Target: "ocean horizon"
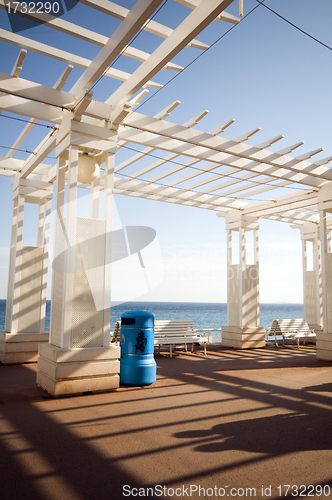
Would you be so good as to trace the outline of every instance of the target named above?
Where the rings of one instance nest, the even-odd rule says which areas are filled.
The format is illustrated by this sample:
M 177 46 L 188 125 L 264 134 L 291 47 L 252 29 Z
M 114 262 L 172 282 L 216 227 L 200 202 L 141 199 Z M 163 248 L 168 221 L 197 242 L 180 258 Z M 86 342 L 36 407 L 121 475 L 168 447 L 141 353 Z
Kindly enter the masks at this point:
M 197 329 L 219 329 L 223 326 L 227 326 L 227 303 L 180 302 L 156 302 L 132 301 L 117 305 L 111 306 L 111 330 L 114 330 L 115 323 L 121 319 L 121 315 L 125 312 L 135 310 L 143 310 L 154 314 L 156 319 L 161 320 L 192 320 Z M 292 304 L 284 303 L 266 304 L 262 303 L 260 306 L 260 326 L 267 328 L 270 327 L 274 319 L 289 318 L 303 318 L 303 304 Z M 5 327 L 5 321 L 6 299 L 0 299 L 0 331 L 3 331 Z M 48 300 L 46 306 L 45 330 L 49 331 L 51 305 L 51 301 Z M 213 337 L 216 342 L 221 340 L 220 332 Z

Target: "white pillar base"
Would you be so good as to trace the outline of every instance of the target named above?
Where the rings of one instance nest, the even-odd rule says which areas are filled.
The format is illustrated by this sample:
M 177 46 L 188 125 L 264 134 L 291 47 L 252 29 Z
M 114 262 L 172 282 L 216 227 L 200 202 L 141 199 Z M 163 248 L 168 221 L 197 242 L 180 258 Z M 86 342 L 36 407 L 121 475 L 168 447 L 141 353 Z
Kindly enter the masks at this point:
M 316 353 L 317 359 L 332 361 L 332 333 L 323 333 L 317 332 L 316 335 Z
M 20 364 L 28 362 L 36 362 L 38 357 L 38 347 L 40 343 L 47 343 L 49 340 L 49 332 L 37 333 L 14 333 L 0 332 L 0 362 L 5 365 L 10 364 Z
M 265 338 L 265 327 L 242 327 L 226 326 L 222 326 L 222 345 L 224 346 L 242 349 L 261 348 L 266 346 Z
M 120 347 L 116 346 L 89 348 L 75 348 L 67 350 L 59 348 L 50 344 L 42 344 L 39 348 L 37 384 L 50 395 L 55 397 L 81 394 L 87 392 L 105 392 L 117 389 L 119 387 L 120 357 Z

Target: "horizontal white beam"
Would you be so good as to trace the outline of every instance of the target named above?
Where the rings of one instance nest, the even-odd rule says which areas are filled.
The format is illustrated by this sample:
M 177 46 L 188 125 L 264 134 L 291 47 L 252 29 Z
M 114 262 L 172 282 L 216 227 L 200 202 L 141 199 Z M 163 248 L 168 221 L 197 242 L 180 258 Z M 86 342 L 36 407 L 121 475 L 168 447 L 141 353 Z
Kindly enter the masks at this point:
M 127 16 L 130 11 L 126 8 L 122 6 L 118 5 L 111 1 L 107 0 L 78 0 L 82 3 L 88 6 L 122 20 Z M 173 33 L 172 29 L 157 22 L 153 20 L 149 20 L 142 28 L 146 31 L 165 39 L 169 37 Z M 206 50 L 210 47 L 207 44 L 194 39 L 188 43 L 188 46 L 203 50 Z
M 10 157 L 14 154 L 16 149 L 19 148 L 22 143 L 31 131 L 38 120 L 35 118 L 31 118 L 28 124 L 27 124 L 19 135 L 6 155 L 6 157 Z M 65 84 L 67 79 L 69 76 L 74 66 L 68 65 L 54 85 L 53 88 L 59 90 L 61 90 Z
M 276 178 L 281 178 L 288 175 L 288 171 L 303 174 L 301 178 L 294 178 L 295 182 L 316 186 L 324 180 L 332 180 L 332 174 L 331 169 L 322 166 L 318 163 L 310 163 L 261 149 L 257 147 L 244 145 L 233 140 L 228 140 L 195 130 L 188 130 L 181 126 L 135 113 L 132 113 L 125 121 L 126 129 L 119 132 L 122 139 L 156 147 L 207 160 L 236 167 L 240 169 L 249 170 Z M 145 134 L 128 130 L 128 126 L 139 131 L 145 132 Z M 171 139 L 168 143 L 159 137 Z M 192 149 L 187 145 L 196 146 Z
M 77 96 L 82 92 L 90 88 L 104 73 L 110 65 L 131 40 L 136 33 L 160 4 L 163 0 L 138 0 L 128 14 L 111 36 L 83 74 L 78 80 L 70 91 Z
M 26 99 L 14 96 L 7 94 L 2 94 L 0 97 L 0 109 L 8 112 L 25 116 L 30 117 L 41 120 L 54 123 L 58 123 L 61 121 L 62 113 L 61 109 L 50 106 L 45 105 L 41 103 L 30 101 Z
M 183 193 L 182 190 L 157 185 L 153 186 L 154 190 L 152 194 L 145 189 L 151 189 L 151 185 L 133 180 L 126 184 L 124 189 L 121 188 L 121 179 L 115 178 L 114 191 L 117 194 L 121 194 L 144 198 L 159 201 L 165 201 L 173 203 L 177 203 L 189 206 L 194 206 L 198 208 L 207 208 L 218 211 L 225 211 L 231 208 L 241 209 L 246 205 L 245 203 L 224 198 L 218 197 L 213 197 L 209 195 L 202 195 L 201 193 L 191 192 L 187 192 Z M 160 193 L 157 192 L 159 187 Z M 190 199 L 191 196 L 194 199 Z
M 0 40 L 32 51 L 73 65 L 85 69 L 89 67 L 92 61 L 88 59 L 51 46 L 8 31 L 0 28 Z M 114 68 L 110 68 L 103 74 L 106 76 L 124 82 L 130 77 L 129 73 Z M 157 83 L 148 81 L 146 85 L 152 88 L 156 88 L 157 89 L 162 88 L 162 85 Z
M 243 211 L 243 213 L 248 215 L 265 214 L 272 213 L 280 211 L 285 211 L 287 206 L 287 209 L 291 209 L 308 206 L 317 203 L 318 190 L 303 190 L 293 193 L 274 198 L 273 200 L 269 200 L 261 202 L 254 203 L 246 207 Z
M 219 21 L 219 20 L 228 22 L 232 24 L 238 24 L 240 21 L 240 19 L 232 15 L 225 12 L 223 12 L 217 16 L 215 20 L 215 21 Z M 174 0 L 177 2 L 191 9 L 195 8 L 200 4 L 201 0 Z
M 44 13 L 33 14 L 29 13 L 29 9 L 26 14 L 21 12 L 26 7 L 18 5 L 16 12 L 16 15 L 20 15 L 34 20 L 35 22 L 40 23 L 50 28 L 55 29 L 61 32 L 99 46 L 104 46 L 108 40 L 108 37 L 65 20 L 65 19 L 57 17 Z M 131 46 L 127 46 L 122 52 L 122 55 L 142 62 L 148 58 L 150 54 Z M 174 63 L 170 62 L 165 65 L 165 69 L 168 69 L 180 71 L 184 68 Z M 0 0 L 0 8 L 6 10 L 7 8 L 4 0 Z
M 160 44 L 160 45 L 146 61 L 142 63 L 138 69 L 133 73 L 129 79 L 120 86 L 106 102 L 115 108 L 120 106 L 133 95 L 170 60 L 177 54 L 198 34 L 219 14 L 229 5 L 234 1 L 232 0 L 209 0 L 209 2 L 203 2 L 193 11 L 184 20 L 165 41 Z
M 75 96 L 72 94 L 58 90 L 17 77 L 16 77 L 0 72 L 0 91 L 5 93 L 48 104 L 62 108 L 70 108 L 73 104 L 75 100 Z

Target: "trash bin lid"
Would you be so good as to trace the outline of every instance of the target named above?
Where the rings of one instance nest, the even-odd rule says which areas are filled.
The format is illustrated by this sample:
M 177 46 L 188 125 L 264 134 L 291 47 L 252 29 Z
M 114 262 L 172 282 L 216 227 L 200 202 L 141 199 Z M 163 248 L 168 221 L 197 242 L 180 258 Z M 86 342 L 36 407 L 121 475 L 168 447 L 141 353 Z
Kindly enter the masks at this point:
M 154 328 L 154 315 L 146 311 L 141 311 L 132 311 L 126 312 L 121 315 L 121 327 L 124 326 L 130 328 Z

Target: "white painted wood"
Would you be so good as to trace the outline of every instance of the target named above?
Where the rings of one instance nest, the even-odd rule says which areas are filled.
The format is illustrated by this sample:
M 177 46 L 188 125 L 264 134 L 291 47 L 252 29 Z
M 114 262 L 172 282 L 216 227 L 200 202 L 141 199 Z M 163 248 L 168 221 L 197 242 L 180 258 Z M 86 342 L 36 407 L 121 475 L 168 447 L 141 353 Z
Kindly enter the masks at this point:
M 271 176 L 279 178 L 289 175 L 288 171 L 305 174 L 300 183 L 309 183 L 316 186 L 319 182 L 311 177 L 329 180 L 332 176 L 330 169 L 323 167 L 317 163 L 310 163 L 267 151 L 263 151 L 256 147 L 246 145 L 190 129 L 190 133 L 183 127 L 160 120 L 156 120 L 133 112 L 125 121 L 126 126 L 137 130 L 119 130 L 119 138 L 149 145 L 153 143 L 161 149 L 177 152 L 191 156 L 196 152 L 195 157 L 248 170 L 252 170 L 262 174 L 267 173 Z M 169 138 L 170 142 L 158 141 L 160 136 Z M 300 182 L 295 177 L 293 182 Z M 189 144 L 197 147 L 190 148 Z
M 66 238 L 69 249 L 75 245 L 76 241 L 76 217 L 77 195 L 78 152 L 78 147 L 70 145 L 69 149 L 68 170 L 68 180 L 66 206 L 65 231 Z M 71 345 L 72 317 L 73 283 L 73 269 L 75 269 L 75 265 L 74 261 L 75 255 L 75 251 L 68 251 L 66 266 L 65 270 L 66 274 L 65 279 L 65 296 L 64 319 L 64 328 L 61 348 L 70 349 Z
M 60 276 L 66 265 L 67 253 L 63 253 L 63 263 L 62 268 L 56 270 L 54 265 L 52 269 L 52 289 L 51 302 L 52 304 L 50 322 L 50 344 L 59 347 L 63 346 L 64 313 L 65 303 L 65 277 Z M 60 243 L 63 239 L 63 234 L 65 230 L 64 217 L 65 193 L 65 184 L 66 158 L 62 154 L 57 161 L 57 165 L 55 189 L 55 206 L 53 250 L 53 259 L 59 258 L 59 255 L 63 252 Z
M 148 60 L 142 63 L 140 67 L 129 77 L 127 81 L 120 86 L 106 102 L 115 108 L 121 105 L 132 96 L 154 75 L 164 66 L 166 62 L 172 58 L 178 53 L 201 31 L 219 14 L 229 5 L 232 3 L 232 0 L 210 0 L 208 4 L 205 2 L 200 4 L 174 31 L 154 52 Z
M 99 199 L 101 190 L 100 181 L 100 176 L 98 176 L 91 184 L 90 215 L 91 218 L 99 219 Z
M 75 99 L 73 94 L 41 85 L 37 85 L 36 83 L 21 78 L 8 75 L 0 72 L 0 91 L 29 99 L 35 100 L 60 107 L 69 107 L 74 104 Z
M 114 60 L 122 51 L 130 41 L 135 34 L 159 5 L 162 0 L 138 0 L 135 5 L 109 39 L 87 69 L 72 88 L 71 92 L 77 96 L 82 92 L 91 87 L 106 70 Z
M 19 310 L 20 300 L 21 273 L 22 261 L 23 239 L 23 232 L 24 210 L 24 195 L 17 195 L 17 217 L 15 217 L 16 226 L 16 230 L 14 236 L 16 240 L 14 243 L 14 254 L 13 263 L 15 267 L 13 285 L 13 293 L 12 295 L 13 299 L 12 310 L 11 333 L 17 333 L 18 331 Z
M 24 60 L 27 53 L 27 52 L 25 49 L 21 49 L 13 68 L 11 74 L 14 77 L 18 77 L 22 69 Z
M 29 10 L 24 16 L 32 19 L 37 22 L 59 31 L 80 39 L 100 46 L 104 46 L 108 40 L 108 37 L 65 20 L 66 19 L 55 17 L 46 13 L 30 14 L 29 16 Z M 149 57 L 149 54 L 132 46 L 128 46 L 122 51 L 122 55 L 143 62 Z M 165 65 L 165 69 L 169 69 L 177 71 L 180 71 L 184 68 L 174 63 L 170 62 Z M 5 8 L 5 0 L 0 0 L 0 8 Z M 16 63 L 16 67 L 21 64 L 22 60 L 21 59 Z M 16 12 L 17 15 L 20 8 L 19 5 Z M 19 76 L 16 74 L 12 76 Z
M 106 221 L 105 255 L 105 270 L 104 274 L 105 276 L 104 299 L 104 313 L 103 346 L 105 347 L 109 345 L 110 324 L 111 310 L 110 311 L 111 303 L 111 289 L 112 267 L 112 241 L 113 219 L 114 191 L 114 171 L 115 153 L 110 153 L 105 155 L 105 175 L 104 198 L 104 218 Z
M 0 40 L 10 43 L 49 57 L 83 68 L 88 68 L 92 61 L 88 59 L 51 46 L 40 42 L 35 41 L 21 35 L 16 34 L 0 28 Z M 104 74 L 109 77 L 117 80 L 124 81 L 130 76 L 127 72 L 113 68 L 109 68 Z M 146 85 L 157 89 L 163 87 L 160 84 L 148 81 Z
M 326 271 L 326 255 L 328 250 L 327 245 L 327 241 L 326 214 L 326 210 L 319 210 L 320 222 L 320 233 L 321 255 L 322 281 L 322 298 L 323 320 L 323 333 L 329 333 L 328 317 L 327 308 L 328 307 L 327 300 L 327 294 Z
M 43 266 L 41 284 L 41 292 L 40 315 L 40 333 L 44 333 L 45 329 L 46 306 L 47 292 L 48 272 L 49 256 L 49 246 L 50 236 L 51 214 L 51 207 L 52 201 L 47 199 L 45 204 L 44 223 L 43 246 Z
M 129 14 L 129 10 L 111 1 L 105 0 L 79 0 L 80 2 L 85 4 L 91 7 L 122 20 Z M 172 29 L 157 22 L 153 20 L 149 20 L 142 28 L 148 32 L 166 39 L 168 37 L 172 34 L 173 30 Z M 195 39 L 188 43 L 188 47 L 189 46 L 203 50 L 207 50 L 210 46 Z

